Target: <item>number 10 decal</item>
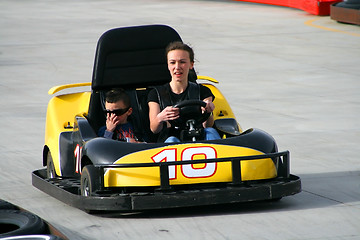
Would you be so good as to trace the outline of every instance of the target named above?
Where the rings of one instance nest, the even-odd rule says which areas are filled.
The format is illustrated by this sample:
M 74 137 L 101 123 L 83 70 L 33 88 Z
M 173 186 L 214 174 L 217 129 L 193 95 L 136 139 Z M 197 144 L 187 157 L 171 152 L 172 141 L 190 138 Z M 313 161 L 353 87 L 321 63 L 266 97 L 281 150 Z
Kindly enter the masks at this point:
M 161 162 L 165 162 L 178 161 L 200 159 L 212 159 L 217 157 L 216 150 L 211 147 L 206 146 L 204 147 L 190 147 L 183 150 L 181 154 L 180 159 L 177 158 L 177 149 L 165 149 L 153 156 L 152 159 L 153 161 L 158 163 Z M 191 164 L 181 165 L 181 171 L 183 176 L 187 178 L 205 178 L 213 176 L 216 172 L 217 167 L 217 163 L 215 161 L 214 163 L 196 164 Z M 177 167 L 173 165 L 169 167 L 169 179 L 172 180 L 177 178 Z
M 81 173 L 81 157 L 82 147 L 78 146 L 80 145 L 78 143 L 74 151 L 74 155 L 76 159 L 75 168 L 75 172 L 77 173 Z

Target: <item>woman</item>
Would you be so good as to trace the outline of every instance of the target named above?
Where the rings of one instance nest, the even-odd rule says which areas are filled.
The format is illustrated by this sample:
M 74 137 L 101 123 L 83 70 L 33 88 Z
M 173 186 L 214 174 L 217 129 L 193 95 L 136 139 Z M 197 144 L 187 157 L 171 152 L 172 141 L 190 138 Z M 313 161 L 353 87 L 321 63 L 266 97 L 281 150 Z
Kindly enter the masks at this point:
M 172 42 L 166 49 L 168 69 L 171 75 L 171 82 L 164 85 L 159 88 L 152 90 L 149 94 L 148 99 L 150 126 L 151 131 L 156 134 L 160 132 L 159 140 L 167 142 L 180 142 L 179 137 L 181 131 L 171 124 L 169 121 L 175 120 L 179 118 L 179 108 L 173 108 L 174 105 L 184 100 L 195 99 L 203 100 L 207 105 L 202 110 L 211 114 L 215 107 L 213 103 L 214 96 L 209 88 L 189 82 L 188 78 L 189 72 L 194 67 L 194 52 L 189 46 L 181 42 Z M 220 137 L 215 129 L 211 128 L 214 122 L 212 113 L 210 116 L 203 124 L 206 140 L 219 139 Z

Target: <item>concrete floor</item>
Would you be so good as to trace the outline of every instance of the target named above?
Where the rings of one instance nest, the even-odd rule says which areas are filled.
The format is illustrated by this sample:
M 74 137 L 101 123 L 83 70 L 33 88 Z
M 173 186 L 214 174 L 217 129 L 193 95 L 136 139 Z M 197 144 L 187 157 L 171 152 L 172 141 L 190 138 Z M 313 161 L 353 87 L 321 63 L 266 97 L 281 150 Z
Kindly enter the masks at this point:
M 314 16 L 300 10 L 283 7 L 231 1 L 149 0 L 64 1 L 44 0 L 0 0 L 0 124 L 1 128 L 0 149 L 0 197 L 37 214 L 55 226 L 71 239 L 246 239 L 267 240 L 274 239 L 311 240 L 334 239 L 351 240 L 360 239 L 360 162 L 359 158 L 360 130 L 359 124 L 360 110 L 360 27 L 336 22 L 327 17 Z M 262 129 L 274 136 L 281 150 L 291 150 L 291 171 L 303 179 L 303 193 L 283 199 L 279 202 L 232 205 L 208 208 L 158 211 L 126 216 L 108 214 L 103 216 L 90 215 L 66 205 L 31 186 L 31 172 L 41 167 L 46 108 L 49 98 L 46 91 L 53 86 L 71 83 L 91 81 L 92 68 L 97 40 L 102 33 L 111 28 L 155 23 L 170 25 L 178 31 L 184 41 L 194 47 L 197 61 L 195 65 L 200 75 L 208 75 L 220 81 L 219 87 L 227 97 L 243 129 L 254 127 Z

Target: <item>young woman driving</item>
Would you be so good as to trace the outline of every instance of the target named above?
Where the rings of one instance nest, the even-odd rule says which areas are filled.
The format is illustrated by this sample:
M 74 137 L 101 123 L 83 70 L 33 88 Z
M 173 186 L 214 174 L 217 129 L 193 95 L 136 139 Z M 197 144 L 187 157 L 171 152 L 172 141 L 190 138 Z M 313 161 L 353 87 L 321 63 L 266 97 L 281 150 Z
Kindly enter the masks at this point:
M 171 121 L 179 118 L 179 108 L 174 108 L 173 106 L 178 103 L 185 100 L 196 99 L 204 101 L 207 105 L 203 108 L 203 112 L 212 113 L 215 107 L 213 103 L 214 98 L 215 98 L 210 89 L 205 86 L 189 82 L 188 78 L 190 69 L 193 69 L 194 63 L 194 53 L 191 47 L 181 42 L 172 42 L 166 49 L 168 69 L 171 75 L 171 81 L 157 89 L 153 89 L 149 94 L 148 99 L 150 126 L 152 132 L 156 134 L 160 132 L 159 141 L 172 142 L 180 142 L 179 135 L 181 130 L 171 124 Z M 220 139 L 220 137 L 216 130 L 212 128 L 214 121 L 213 116 L 211 113 L 210 116 L 203 124 L 206 140 Z

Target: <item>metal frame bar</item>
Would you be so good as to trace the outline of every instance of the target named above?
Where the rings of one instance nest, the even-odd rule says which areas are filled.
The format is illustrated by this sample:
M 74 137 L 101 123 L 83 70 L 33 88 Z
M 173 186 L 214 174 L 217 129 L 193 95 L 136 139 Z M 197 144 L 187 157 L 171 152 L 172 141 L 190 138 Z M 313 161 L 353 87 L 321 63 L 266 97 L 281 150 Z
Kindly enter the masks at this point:
M 232 182 L 234 185 L 238 185 L 242 183 L 241 176 L 241 161 L 247 161 L 263 159 L 268 158 L 279 158 L 279 162 L 277 170 L 279 177 L 290 178 L 290 164 L 289 151 L 285 151 L 283 152 L 273 153 L 267 154 L 247 156 L 241 157 L 233 157 L 217 159 L 192 160 L 178 161 L 173 162 L 147 163 L 116 164 L 105 164 L 93 165 L 98 168 L 102 174 L 100 174 L 101 178 L 100 180 L 102 184 L 100 185 L 103 189 L 105 167 L 106 168 L 126 168 L 149 167 L 154 167 L 158 166 L 160 173 L 160 190 L 166 191 L 171 189 L 169 178 L 169 172 L 168 167 L 174 165 L 199 164 L 205 163 L 224 162 L 232 162 Z

